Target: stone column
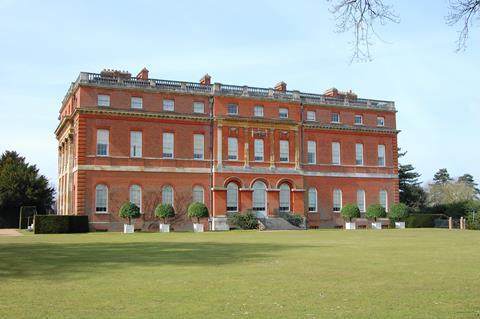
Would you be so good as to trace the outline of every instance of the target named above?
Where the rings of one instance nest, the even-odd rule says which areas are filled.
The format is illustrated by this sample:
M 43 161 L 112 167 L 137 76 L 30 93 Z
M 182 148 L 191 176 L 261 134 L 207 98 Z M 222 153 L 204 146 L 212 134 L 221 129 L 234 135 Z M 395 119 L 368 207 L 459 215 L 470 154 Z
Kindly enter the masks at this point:
M 295 169 L 300 169 L 300 144 L 299 135 L 298 131 L 295 131 L 294 135 L 295 145 Z
M 217 167 L 220 168 L 223 166 L 223 161 L 222 163 L 223 157 L 223 127 L 222 125 L 218 125 L 217 128 Z
M 249 144 L 250 138 L 249 133 L 249 129 L 250 128 L 246 127 L 244 129 L 244 167 L 249 167 Z
M 273 169 L 275 168 L 275 137 L 274 135 L 275 131 L 272 127 L 270 130 L 270 168 Z

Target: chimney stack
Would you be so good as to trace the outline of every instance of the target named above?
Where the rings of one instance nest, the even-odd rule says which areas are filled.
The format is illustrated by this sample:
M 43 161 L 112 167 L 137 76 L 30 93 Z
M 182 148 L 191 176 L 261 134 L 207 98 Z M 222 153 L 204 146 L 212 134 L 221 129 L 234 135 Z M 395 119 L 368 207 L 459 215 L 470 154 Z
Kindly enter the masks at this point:
M 148 80 L 149 76 L 148 78 L 149 72 L 147 68 L 146 70 L 145 66 L 138 74 L 136 77 L 138 80 Z
M 286 92 L 287 88 L 287 84 L 285 82 L 281 81 L 282 82 L 277 83 L 274 88 L 276 91 L 285 92 Z
M 211 77 L 208 73 L 206 74 L 200 79 L 199 83 L 203 85 L 210 85 L 211 83 Z

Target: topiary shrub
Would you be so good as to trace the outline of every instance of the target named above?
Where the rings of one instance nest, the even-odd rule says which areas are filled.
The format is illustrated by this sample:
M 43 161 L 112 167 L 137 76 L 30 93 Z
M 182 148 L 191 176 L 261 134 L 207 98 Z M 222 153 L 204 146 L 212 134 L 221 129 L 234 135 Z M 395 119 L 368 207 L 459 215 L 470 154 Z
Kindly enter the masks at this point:
M 395 222 L 404 221 L 408 218 L 410 211 L 409 207 L 406 204 L 402 203 L 398 203 L 391 206 L 388 215 L 391 220 Z
M 200 218 L 204 218 L 209 216 L 208 208 L 207 208 L 205 204 L 198 202 L 189 205 L 187 212 L 188 217 L 192 219 L 196 219 L 197 223 L 199 222 Z
M 303 225 L 304 220 L 303 216 L 302 216 L 298 214 L 286 213 L 288 214 L 283 214 L 282 217 L 283 218 L 288 222 L 294 226 L 299 227 Z
M 138 206 L 132 203 L 128 202 L 124 204 L 120 208 L 119 212 L 119 216 L 122 218 L 128 219 L 128 224 L 131 224 L 131 219 L 140 217 L 140 210 Z
M 160 204 L 156 207 L 154 212 L 156 217 L 160 218 L 162 219 L 164 224 L 167 223 L 168 219 L 174 217 L 175 215 L 175 211 L 172 205 L 170 204 L 163 203 L 161 204 Z
M 377 218 L 381 218 L 386 217 L 386 212 L 384 208 L 384 207 L 379 204 L 373 204 L 369 206 L 368 207 L 365 216 L 370 219 L 372 219 L 377 222 Z
M 248 212 L 239 213 L 235 213 L 228 216 L 228 223 L 237 227 L 241 229 L 247 230 L 250 229 L 256 229 L 258 226 L 258 221 L 255 215 L 252 211 L 246 211 Z
M 349 220 L 347 221 L 351 222 L 352 218 L 358 218 L 362 215 L 360 215 L 360 211 L 357 205 L 352 204 L 348 204 L 344 206 L 343 206 L 341 210 L 341 215 L 344 220 Z

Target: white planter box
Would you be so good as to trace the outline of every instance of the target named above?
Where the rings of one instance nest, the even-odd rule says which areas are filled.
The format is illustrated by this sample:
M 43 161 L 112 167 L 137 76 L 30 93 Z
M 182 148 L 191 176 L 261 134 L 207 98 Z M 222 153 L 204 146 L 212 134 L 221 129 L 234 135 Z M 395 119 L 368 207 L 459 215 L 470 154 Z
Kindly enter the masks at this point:
M 398 229 L 405 229 L 405 222 L 395 222 L 395 228 Z
M 161 224 L 163 223 L 159 224 L 159 231 L 163 233 L 167 233 L 170 232 L 170 225 L 168 224 Z
M 203 232 L 204 230 L 204 225 L 200 223 L 194 223 L 193 226 L 194 232 Z
M 382 225 L 381 222 L 372 222 L 371 224 L 371 228 L 374 229 L 380 230 L 382 229 Z
M 345 222 L 345 229 L 348 230 L 355 230 L 356 228 L 356 223 L 354 222 Z
M 124 233 L 134 233 L 134 225 L 124 224 Z

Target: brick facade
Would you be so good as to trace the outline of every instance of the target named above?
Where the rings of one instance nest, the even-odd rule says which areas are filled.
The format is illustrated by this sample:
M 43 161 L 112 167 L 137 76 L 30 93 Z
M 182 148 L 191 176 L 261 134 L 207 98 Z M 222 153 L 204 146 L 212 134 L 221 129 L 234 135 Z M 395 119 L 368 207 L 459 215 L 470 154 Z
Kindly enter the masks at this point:
M 386 207 L 398 201 L 397 136 L 394 102 L 359 99 L 352 92 L 342 93 L 335 89 L 327 91 L 324 95 L 288 91 L 283 81 L 271 89 L 253 88 L 211 83 L 211 77 L 206 75 L 197 83 L 148 79 L 148 70 L 144 69 L 134 79 L 128 73 L 108 70 L 100 74 L 82 73 L 69 89 L 60 109 L 60 123 L 56 131 L 59 147 L 59 177 L 58 214 L 88 214 L 93 229 L 119 230 L 124 221 L 118 217 L 119 206 L 130 200 L 131 185 L 140 186 L 142 217 L 136 221 L 136 228 L 156 229 L 158 222 L 153 215 L 154 207 L 164 200 L 169 188 L 173 191 L 173 204 L 179 214 L 172 223 L 172 228 L 185 229 L 191 224 L 184 215 L 187 205 L 193 201 L 194 187 L 199 197 L 203 189 L 203 201 L 210 211 L 210 218 L 203 221 L 210 229 L 225 229 L 227 210 L 242 212 L 253 208 L 260 218 L 278 216 L 280 210 L 286 210 L 306 216 L 309 227 L 333 226 L 342 223 L 338 213 L 333 210 L 333 190 L 341 190 L 341 204 L 357 203 L 357 190 L 364 190 L 366 206 L 380 202 L 380 191 L 386 191 Z M 141 132 L 141 157 L 133 157 L 131 153 L 131 131 Z M 98 154 L 97 130 L 108 132 L 107 154 Z M 165 154 L 164 133 L 173 133 L 173 157 L 168 159 Z M 194 159 L 194 135 L 203 135 L 203 155 Z M 332 143 L 340 143 L 340 164 L 332 164 Z M 315 142 L 315 163 L 308 163 L 308 142 Z M 356 163 L 356 143 L 363 146 L 363 164 Z M 385 145 L 385 165 L 379 165 L 379 145 Z M 255 147 L 263 144 L 263 160 L 256 160 Z M 173 111 L 163 111 L 164 100 L 174 101 Z M 96 198 L 99 184 L 106 194 L 106 202 Z M 229 151 L 229 138 L 237 145 L 236 158 Z M 108 96 L 109 106 L 99 106 L 99 95 Z M 141 108 L 132 108 L 131 98 L 141 101 Z M 308 203 L 314 188 L 316 195 L 316 206 Z M 340 123 L 332 123 L 332 113 L 339 113 Z M 202 113 L 194 112 L 194 104 L 204 107 Z M 280 109 L 288 109 L 288 116 L 280 117 Z M 281 157 L 280 144 L 289 148 Z M 362 123 L 355 125 L 355 116 L 362 116 Z M 263 116 L 254 116 L 255 111 L 263 110 Z M 384 125 L 377 125 L 379 117 L 383 118 Z

